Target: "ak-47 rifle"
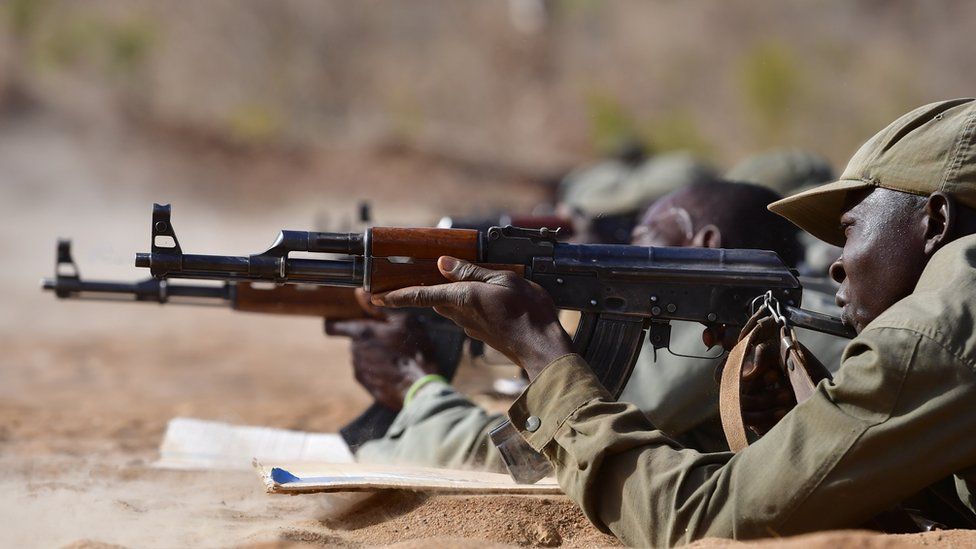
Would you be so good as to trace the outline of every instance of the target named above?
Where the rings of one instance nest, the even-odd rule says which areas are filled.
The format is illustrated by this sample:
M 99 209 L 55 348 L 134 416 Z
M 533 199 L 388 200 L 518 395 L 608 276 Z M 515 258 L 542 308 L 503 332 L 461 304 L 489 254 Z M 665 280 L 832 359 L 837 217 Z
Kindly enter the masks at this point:
M 609 393 L 618 397 L 629 377 L 645 338 L 656 350 L 669 347 L 671 320 L 694 321 L 709 325 L 741 326 L 746 321 L 757 298 L 768 295 L 782 304 L 781 313 L 795 326 L 847 337 L 854 333 L 837 318 L 801 309 L 802 287 L 795 273 L 772 251 L 692 248 L 658 248 L 621 245 L 570 244 L 557 241 L 555 232 L 545 228 L 534 230 L 512 227 L 493 227 L 485 231 L 457 229 L 372 228 L 362 233 L 332 233 L 282 230 L 269 250 L 247 257 L 183 254 L 170 221 L 170 207 L 156 204 L 153 210 L 151 252 L 136 254 L 136 266 L 149 268 L 153 276 L 167 278 L 208 278 L 229 281 L 255 280 L 363 287 L 369 292 L 383 292 L 415 285 L 432 285 L 446 282 L 436 267 L 437 258 L 446 255 L 478 263 L 489 268 L 510 270 L 542 286 L 558 307 L 583 313 L 573 341 L 576 351 L 583 356 Z M 506 423 L 491 434 L 516 481 L 533 482 L 549 471 L 548 462 L 526 444 L 516 429 Z M 289 258 L 292 251 L 349 255 L 349 259 Z
M 355 288 L 314 285 L 272 285 L 265 287 L 248 281 L 228 282 L 219 285 L 209 284 L 180 284 L 157 278 L 150 278 L 133 282 L 94 280 L 83 280 L 72 256 L 70 240 L 58 240 L 56 260 L 55 277 L 42 280 L 42 289 L 52 291 L 60 299 L 85 299 L 103 301 L 124 301 L 166 304 L 166 303 L 229 307 L 237 311 L 281 315 L 312 316 L 329 320 L 346 320 L 372 317 L 355 297 Z M 449 379 L 453 376 L 461 357 L 466 336 L 459 327 L 428 309 L 410 310 L 434 345 L 435 359 L 439 373 Z M 374 402 L 366 411 L 339 431 L 353 452 L 364 442 L 383 436 L 398 412 Z

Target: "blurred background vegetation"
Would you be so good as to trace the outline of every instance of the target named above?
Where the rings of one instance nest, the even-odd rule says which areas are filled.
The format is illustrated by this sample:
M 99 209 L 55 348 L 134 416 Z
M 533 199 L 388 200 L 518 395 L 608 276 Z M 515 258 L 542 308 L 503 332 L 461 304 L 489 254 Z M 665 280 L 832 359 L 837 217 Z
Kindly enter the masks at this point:
M 926 102 L 976 91 L 976 58 L 966 29 L 976 20 L 976 3 L 963 0 L 802 0 L 598 1 L 590 0 L 414 0 L 410 2 L 315 0 L 210 0 L 191 2 L 136 0 L 3 0 L 0 6 L 0 102 L 10 113 L 37 104 L 88 122 L 157 129 L 240 149 L 309 150 L 325 147 L 395 148 L 520 172 L 547 173 L 598 156 L 628 138 L 638 138 L 657 150 L 688 148 L 723 167 L 756 150 L 783 145 L 801 146 L 821 152 L 841 164 L 860 142 L 900 113 Z

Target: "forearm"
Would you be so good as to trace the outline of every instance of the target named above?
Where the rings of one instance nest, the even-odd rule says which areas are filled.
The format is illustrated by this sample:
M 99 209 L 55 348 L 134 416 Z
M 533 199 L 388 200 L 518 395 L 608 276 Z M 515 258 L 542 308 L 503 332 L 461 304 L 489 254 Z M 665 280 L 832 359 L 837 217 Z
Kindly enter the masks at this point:
M 614 534 L 627 544 L 643 546 L 664 546 L 701 537 L 706 534 L 732 538 L 732 525 L 711 513 L 714 509 L 708 503 L 724 496 L 715 476 L 716 471 L 731 458 L 731 454 L 703 454 L 685 449 L 650 424 L 645 415 L 633 405 L 613 402 L 578 356 L 572 355 L 560 359 L 548 367 L 511 408 L 510 417 L 532 446 L 543 451 L 553 462 L 561 488 L 576 501 L 595 525 Z M 532 433 L 524 429 L 529 416 L 541 417 L 540 427 Z
M 867 427 L 862 422 L 845 420 L 828 401 L 818 398 L 805 415 L 794 417 L 741 454 L 721 453 L 706 454 L 683 448 L 658 429 L 633 405 L 611 401 L 581 358 L 574 355 L 556 361 L 541 374 L 509 411 L 512 420 L 532 446 L 544 452 L 554 464 L 561 487 L 598 527 L 611 532 L 630 545 L 668 546 L 710 536 L 743 539 L 807 531 L 826 525 L 835 527 L 854 526 L 870 515 L 871 496 L 865 493 L 861 510 L 868 515 L 810 515 L 795 512 L 816 492 L 818 501 L 841 496 L 851 499 L 842 484 L 824 484 L 824 480 Z M 529 416 L 541 417 L 539 430 L 528 432 L 524 427 Z M 823 437 L 823 425 L 837 425 L 831 436 Z

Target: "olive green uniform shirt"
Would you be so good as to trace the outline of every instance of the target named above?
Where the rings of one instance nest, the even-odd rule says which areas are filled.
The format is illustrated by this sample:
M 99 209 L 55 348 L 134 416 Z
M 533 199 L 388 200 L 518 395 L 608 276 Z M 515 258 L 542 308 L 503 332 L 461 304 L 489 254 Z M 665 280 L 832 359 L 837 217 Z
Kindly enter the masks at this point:
M 489 440 L 489 432 L 505 420 L 504 414 L 490 414 L 445 383 L 434 381 L 423 385 L 398 415 L 384 437 L 364 443 L 356 452 L 357 461 L 369 463 L 389 463 L 485 470 L 499 472 L 506 471 L 501 456 Z
M 739 453 L 703 453 L 683 447 L 654 426 L 635 406 L 611 400 L 579 355 L 568 355 L 554 361 L 532 382 L 508 413 L 529 443 L 552 460 L 561 487 L 596 525 L 631 545 L 675 545 L 708 536 L 752 538 L 855 526 L 938 480 L 954 473 L 964 502 L 972 508 L 976 465 L 976 250 L 976 235 L 954 241 L 932 257 L 913 294 L 884 312 L 847 346 L 839 372 L 832 382 L 822 382 L 812 396 L 789 413 L 762 439 Z M 542 419 L 533 433 L 524 428 L 531 415 Z
M 445 383 L 431 382 L 422 387 L 400 413 L 383 438 L 364 443 L 357 452 L 357 459 L 362 462 L 397 463 L 458 468 L 474 468 L 505 473 L 505 467 L 487 434 L 505 419 L 504 414 L 490 414 Z M 633 375 L 620 399 L 636 404 L 654 423 L 689 446 L 708 452 L 727 449 L 718 414 L 718 389 L 714 373 L 721 360 L 676 356 L 663 349 L 655 355 L 649 344 L 642 348 Z M 678 352 L 706 356 L 708 351 L 701 342 L 702 325 L 696 323 L 674 322 L 671 348 Z
M 718 416 L 718 386 L 714 374 L 724 358 L 699 358 L 716 355 L 716 349 L 707 349 L 702 342 L 702 325 L 690 322 L 673 322 L 670 348 L 676 355 L 663 348 L 656 353 L 648 343 L 643 346 L 632 376 L 620 398 L 637 406 L 657 428 L 667 433 L 685 446 L 703 451 L 720 451 L 728 449 Z M 488 413 L 446 384 L 433 382 L 423 386 L 404 408 L 383 438 L 365 443 L 357 452 L 357 459 L 364 462 L 393 463 L 479 469 L 504 473 L 505 467 L 487 434 L 504 420 L 504 415 Z M 801 331 L 798 336 L 826 365 L 837 365 L 846 340 L 813 332 Z M 804 292 L 804 306 L 820 312 L 839 314 L 827 302 L 830 298 L 811 292 Z

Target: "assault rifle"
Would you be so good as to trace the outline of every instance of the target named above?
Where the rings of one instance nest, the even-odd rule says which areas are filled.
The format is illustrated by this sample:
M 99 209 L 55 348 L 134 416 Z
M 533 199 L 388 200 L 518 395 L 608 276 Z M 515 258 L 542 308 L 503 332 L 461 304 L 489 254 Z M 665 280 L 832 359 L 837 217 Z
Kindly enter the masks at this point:
M 356 299 L 354 288 L 313 285 L 272 285 L 268 287 L 246 281 L 217 284 L 180 284 L 157 278 L 150 278 L 133 282 L 96 280 L 83 280 L 72 256 L 70 240 L 58 240 L 54 278 L 42 279 L 42 289 L 53 291 L 59 299 L 83 299 L 103 301 L 123 301 L 164 304 L 169 303 L 179 304 L 228 307 L 237 311 L 281 315 L 313 316 L 330 320 L 343 320 L 367 318 L 371 316 Z M 466 338 L 462 330 L 451 322 L 427 309 L 419 309 L 411 311 L 434 344 L 435 359 L 440 374 L 450 379 L 457 368 Z M 383 436 L 398 412 L 374 402 L 366 411 L 339 431 L 352 451 L 366 441 Z M 472 344 L 472 353 L 481 348 Z
M 558 241 L 554 230 L 495 227 L 485 230 L 374 227 L 362 233 L 333 233 L 283 230 L 268 250 L 248 256 L 184 255 L 172 226 L 170 206 L 154 205 L 153 209 L 150 253 L 137 253 L 135 266 L 149 268 L 153 276 L 165 278 L 208 278 L 229 281 L 266 281 L 364 287 L 366 291 L 378 293 L 415 285 L 431 285 L 445 282 L 435 264 L 439 256 L 447 255 L 515 273 L 537 283 L 549 293 L 557 307 L 581 311 L 581 320 L 573 340 L 576 351 L 584 357 L 609 393 L 618 397 L 627 382 L 645 338 L 655 350 L 669 348 L 671 320 L 694 321 L 710 326 L 742 326 L 758 298 L 768 295 L 783 305 L 781 313 L 795 326 L 850 338 L 854 332 L 837 318 L 801 309 L 802 287 L 795 271 L 787 267 L 774 252 L 759 250 L 645 247 L 621 245 L 570 244 Z M 506 423 L 491 434 L 514 478 L 521 482 L 533 482 L 549 471 L 546 459 L 531 450 L 516 429 Z M 292 252 L 344 254 L 346 259 L 289 258 Z

